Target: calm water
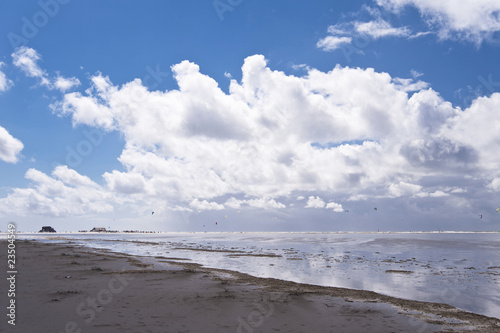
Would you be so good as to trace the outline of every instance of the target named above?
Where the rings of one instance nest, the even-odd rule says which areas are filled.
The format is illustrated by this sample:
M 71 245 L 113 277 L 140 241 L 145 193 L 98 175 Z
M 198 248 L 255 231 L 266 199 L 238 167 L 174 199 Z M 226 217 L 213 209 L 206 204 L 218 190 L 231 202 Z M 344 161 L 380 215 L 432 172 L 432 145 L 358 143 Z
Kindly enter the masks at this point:
M 387 295 L 408 299 L 447 303 L 462 309 L 494 317 L 500 318 L 500 233 L 172 233 L 150 234 L 58 234 L 53 235 L 19 234 L 18 238 L 55 242 L 63 239 L 50 239 L 55 235 L 89 247 L 110 249 L 114 251 L 143 256 L 159 256 L 185 258 L 208 267 L 234 270 L 261 277 L 271 277 L 312 284 L 370 290 Z

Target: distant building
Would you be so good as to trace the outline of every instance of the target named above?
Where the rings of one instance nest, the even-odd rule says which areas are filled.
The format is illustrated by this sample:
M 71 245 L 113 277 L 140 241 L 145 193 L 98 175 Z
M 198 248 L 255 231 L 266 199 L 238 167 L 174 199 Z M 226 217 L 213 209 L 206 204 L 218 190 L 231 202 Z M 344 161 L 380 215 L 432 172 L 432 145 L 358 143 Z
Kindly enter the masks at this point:
M 95 227 L 89 231 L 93 232 L 106 232 L 106 228 L 102 227 Z
M 54 229 L 50 226 L 43 226 L 41 230 L 38 232 L 56 232 L 55 229 Z

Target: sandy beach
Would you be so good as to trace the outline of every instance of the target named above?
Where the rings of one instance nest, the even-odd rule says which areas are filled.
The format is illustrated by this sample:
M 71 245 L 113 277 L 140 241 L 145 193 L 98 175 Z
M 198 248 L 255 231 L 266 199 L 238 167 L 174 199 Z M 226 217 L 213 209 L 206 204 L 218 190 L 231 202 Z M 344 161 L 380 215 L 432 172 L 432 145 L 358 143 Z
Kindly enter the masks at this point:
M 453 332 L 457 331 L 500 332 L 500 320 L 459 310 L 448 305 L 398 299 L 368 291 L 316 286 L 273 279 L 256 278 L 242 273 L 206 268 L 190 263 L 183 263 L 181 258 L 158 257 L 144 258 L 74 246 L 70 244 L 48 244 L 30 241 L 17 241 L 16 246 L 15 325 L 8 324 L 9 280 L 2 279 L 0 304 L 4 312 L 0 326 L 2 332 L 243 332 Z M 7 272 L 7 243 L 2 241 L 0 255 L 3 269 Z

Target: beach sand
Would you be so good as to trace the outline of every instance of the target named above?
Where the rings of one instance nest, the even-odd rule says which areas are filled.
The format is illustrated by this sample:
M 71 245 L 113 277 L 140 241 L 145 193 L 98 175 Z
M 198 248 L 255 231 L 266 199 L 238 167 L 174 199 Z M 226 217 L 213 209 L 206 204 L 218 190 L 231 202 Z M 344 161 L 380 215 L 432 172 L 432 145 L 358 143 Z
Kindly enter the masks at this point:
M 274 279 L 262 279 L 235 272 L 205 268 L 195 264 L 185 263 L 177 258 L 140 258 L 65 244 L 48 244 L 30 241 L 16 241 L 16 326 L 8 324 L 7 308 L 9 300 L 7 293 L 9 286 L 4 277 L 0 285 L 0 305 L 4 312 L 0 325 L 0 332 L 40 333 L 87 332 L 348 332 L 450 332 L 469 330 L 477 332 L 500 332 L 500 320 L 462 311 L 447 305 L 404 300 L 381 295 L 373 292 L 301 284 Z M 0 262 L 7 273 L 7 243 L 0 240 Z

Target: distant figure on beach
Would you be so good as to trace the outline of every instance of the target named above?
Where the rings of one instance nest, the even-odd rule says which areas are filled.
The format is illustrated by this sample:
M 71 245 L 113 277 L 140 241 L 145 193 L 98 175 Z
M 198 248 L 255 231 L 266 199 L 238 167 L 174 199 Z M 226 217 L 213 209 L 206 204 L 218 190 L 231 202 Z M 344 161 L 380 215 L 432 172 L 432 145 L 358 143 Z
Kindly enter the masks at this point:
M 479 214 L 480 218 L 481 220 L 483 216 L 482 214 Z

